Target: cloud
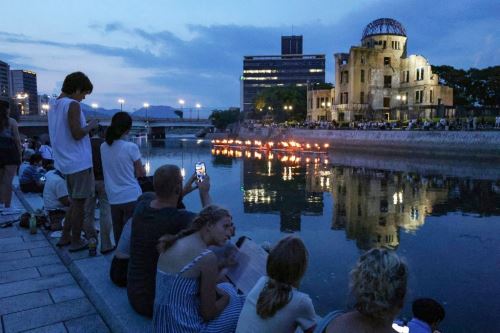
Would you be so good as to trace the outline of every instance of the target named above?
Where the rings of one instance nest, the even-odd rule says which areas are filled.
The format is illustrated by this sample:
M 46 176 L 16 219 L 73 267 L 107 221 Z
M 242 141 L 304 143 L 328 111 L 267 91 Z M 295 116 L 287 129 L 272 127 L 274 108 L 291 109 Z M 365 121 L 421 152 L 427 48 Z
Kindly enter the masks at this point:
M 0 32 L 0 42 L 29 46 L 28 51 L 38 46 L 49 47 L 62 54 L 58 57 L 61 68 L 65 54 L 102 60 L 85 61 L 86 58 L 78 59 L 78 64 L 92 72 L 109 71 L 122 79 L 126 78 L 132 83 L 125 87 L 123 82 L 113 85 L 110 78 L 106 80 L 108 86 L 102 86 L 103 95 L 117 95 L 117 86 L 141 99 L 154 92 L 161 93 L 163 98 L 172 103 L 182 97 L 219 107 L 239 104 L 240 88 L 239 77 L 242 71 L 242 59 L 244 55 L 257 55 L 280 54 L 280 35 L 290 33 L 289 26 L 258 26 L 227 24 L 204 25 L 186 24 L 188 37 L 183 38 L 168 30 L 153 31 L 140 26 L 131 26 L 119 21 L 89 25 L 90 30 L 98 33 L 101 39 L 111 42 L 76 43 L 47 40 L 34 40 L 24 35 Z M 362 32 L 366 24 L 380 17 L 392 17 L 401 22 L 407 29 L 409 54 L 422 54 L 433 64 L 446 64 L 461 68 L 482 67 L 498 64 L 500 39 L 497 14 L 500 6 L 491 1 L 477 1 L 457 0 L 452 7 L 447 3 L 431 0 L 418 0 L 402 1 L 396 6 L 388 0 L 372 2 L 330 22 L 316 22 L 313 18 L 309 23 L 294 26 L 294 33 L 304 35 L 304 52 L 327 54 L 327 81 L 333 81 L 333 53 L 348 52 L 352 45 L 359 45 Z M 18 49 L 15 55 L 0 47 L 0 52 L 5 51 L 10 62 L 22 58 L 22 63 L 28 63 L 30 52 L 23 53 Z M 141 84 L 134 92 L 133 84 Z

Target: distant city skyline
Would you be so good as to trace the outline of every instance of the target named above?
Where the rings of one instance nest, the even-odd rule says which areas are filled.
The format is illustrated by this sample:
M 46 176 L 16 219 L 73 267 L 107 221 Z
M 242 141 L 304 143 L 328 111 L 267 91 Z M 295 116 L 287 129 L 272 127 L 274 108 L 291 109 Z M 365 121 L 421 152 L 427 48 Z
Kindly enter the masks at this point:
M 119 108 L 118 98 L 125 98 L 124 108 L 128 110 L 139 109 L 143 104 L 179 106 L 178 99 L 185 100 L 184 108 L 194 107 L 198 102 L 206 109 L 239 106 L 242 59 L 245 55 L 267 55 L 280 54 L 280 35 L 304 35 L 303 53 L 325 53 L 327 58 L 326 81 L 334 81 L 333 53 L 348 51 L 349 47 L 359 44 L 363 28 L 375 18 L 390 17 L 402 22 L 408 33 L 408 54 L 423 54 L 433 65 L 447 65 L 467 69 L 471 67 L 483 68 L 500 64 L 499 2 L 483 0 L 475 1 L 459 0 L 452 3 L 426 0 L 416 1 L 359 0 L 354 3 L 320 0 L 307 2 L 269 1 L 254 0 L 243 3 L 218 0 L 204 3 L 192 0 L 168 3 L 158 0 L 147 1 L 125 0 L 118 6 L 111 6 L 109 2 L 93 0 L 68 4 L 55 0 L 38 1 L 28 0 L 23 2 L 10 2 L 2 6 L 3 16 L 0 22 L 0 60 L 10 63 L 11 69 L 30 69 L 37 73 L 39 93 L 58 94 L 65 75 L 72 71 L 81 70 L 87 73 L 94 84 L 94 92 L 84 101 L 89 104 L 96 103 L 105 108 Z

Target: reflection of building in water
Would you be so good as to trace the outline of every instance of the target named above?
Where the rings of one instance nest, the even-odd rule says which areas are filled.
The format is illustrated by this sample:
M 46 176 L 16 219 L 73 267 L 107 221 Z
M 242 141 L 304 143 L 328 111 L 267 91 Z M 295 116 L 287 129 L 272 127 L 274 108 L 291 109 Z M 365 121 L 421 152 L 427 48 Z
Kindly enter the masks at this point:
M 424 224 L 425 216 L 432 212 L 432 207 L 436 202 L 446 199 L 447 193 L 446 189 L 433 188 L 429 183 L 405 174 L 385 171 L 370 170 L 341 167 L 335 167 L 332 171 L 334 181 L 332 189 L 334 201 L 334 214 L 332 224 L 332 229 L 345 229 L 349 239 L 355 239 L 359 248 L 364 249 L 375 247 L 386 247 L 394 249 L 399 245 L 399 227 L 409 231 L 415 231 Z
M 243 166 L 244 208 L 245 213 L 263 213 L 280 214 L 280 227 L 281 231 L 298 231 L 301 227 L 301 215 L 311 215 L 320 216 L 323 212 L 323 195 L 320 190 L 317 192 L 308 190 L 306 184 L 306 171 L 304 165 L 292 165 L 275 160 L 243 159 Z

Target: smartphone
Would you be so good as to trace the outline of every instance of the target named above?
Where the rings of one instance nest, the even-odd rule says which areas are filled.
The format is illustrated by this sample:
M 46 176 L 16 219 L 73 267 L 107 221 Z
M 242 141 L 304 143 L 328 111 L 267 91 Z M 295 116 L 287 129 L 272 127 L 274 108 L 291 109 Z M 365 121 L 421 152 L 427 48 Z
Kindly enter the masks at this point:
M 195 164 L 195 168 L 196 176 L 198 182 L 202 182 L 206 176 L 206 167 L 204 162 L 198 162 Z

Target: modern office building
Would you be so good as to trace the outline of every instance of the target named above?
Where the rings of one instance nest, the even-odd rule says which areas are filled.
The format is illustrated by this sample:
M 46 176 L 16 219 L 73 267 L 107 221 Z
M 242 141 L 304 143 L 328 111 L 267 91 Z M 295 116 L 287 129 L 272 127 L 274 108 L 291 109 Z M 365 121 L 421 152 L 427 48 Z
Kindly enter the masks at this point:
M 263 90 L 267 88 L 281 86 L 305 86 L 308 84 L 321 83 L 325 82 L 325 54 L 307 55 L 302 54 L 302 36 L 282 36 L 282 55 L 276 55 L 244 56 L 243 63 L 243 74 L 241 77 L 241 108 L 245 115 L 254 111 L 254 105 L 255 97 Z
M 7 102 L 9 102 L 10 92 L 10 67 L 8 63 L 1 61 L 0 62 L 0 100 Z
M 301 36 L 291 35 L 293 36 L 282 36 L 281 39 L 281 54 L 284 55 L 302 55 L 303 45 L 303 37 Z
M 38 103 L 37 76 L 35 72 L 27 70 L 10 70 L 11 78 L 11 94 L 15 101 L 21 115 L 37 115 L 39 110 Z
M 404 120 L 416 118 L 429 118 L 439 116 L 447 116 L 446 112 L 453 112 L 453 89 L 439 84 L 439 79 L 437 74 L 432 73 L 431 65 L 426 58 L 420 55 L 413 55 L 407 56 L 407 39 L 406 30 L 400 22 L 389 18 L 382 18 L 369 23 L 365 28 L 362 35 L 361 46 L 352 46 L 349 53 L 341 53 L 335 54 L 335 74 L 336 90 L 332 118 L 337 121 L 347 121 L 393 119 Z

